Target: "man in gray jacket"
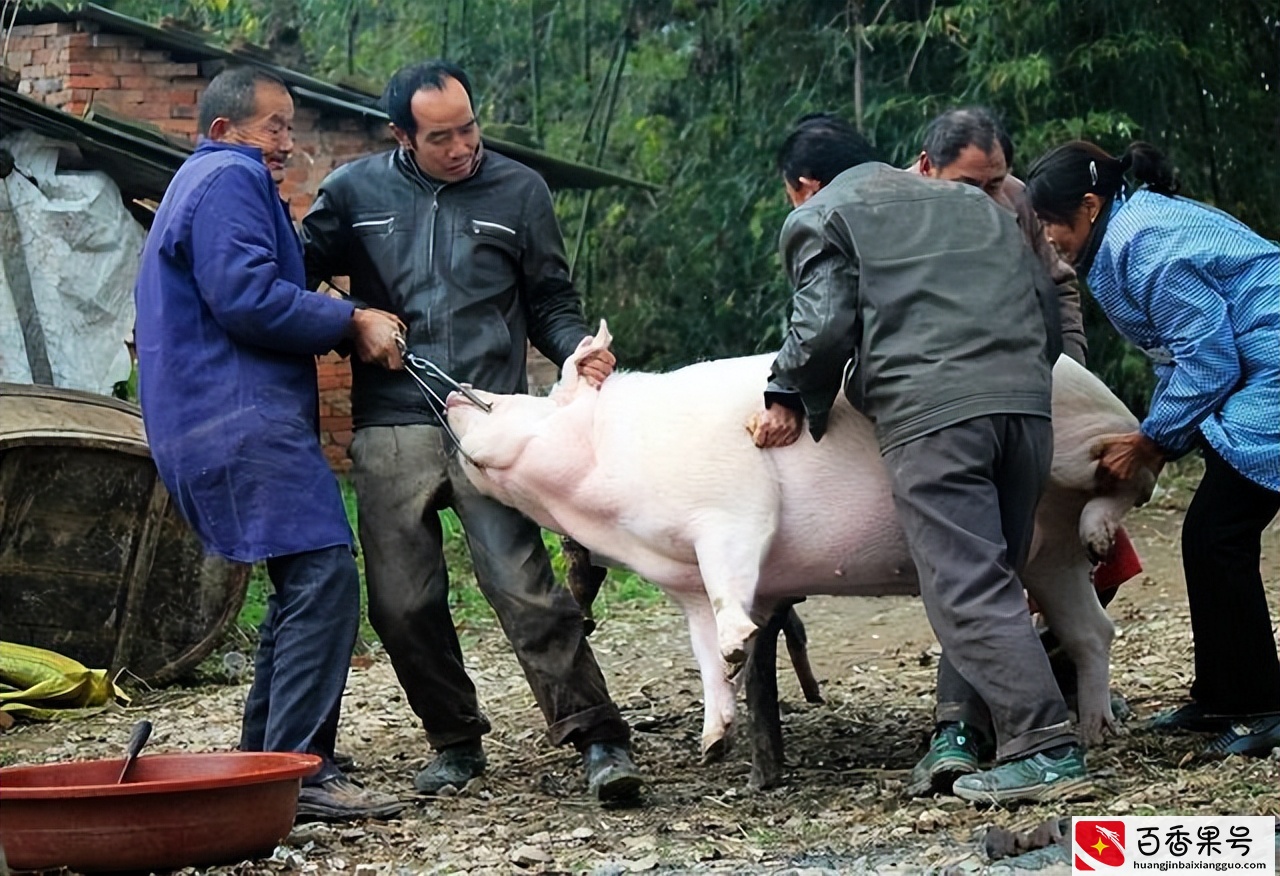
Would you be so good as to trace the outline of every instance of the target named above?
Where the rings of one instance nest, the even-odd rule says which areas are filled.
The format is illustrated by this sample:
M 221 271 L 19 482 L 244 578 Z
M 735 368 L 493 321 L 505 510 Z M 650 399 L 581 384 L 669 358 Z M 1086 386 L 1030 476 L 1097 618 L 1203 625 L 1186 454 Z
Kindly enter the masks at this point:
M 301 227 L 310 281 L 349 276 L 351 297 L 398 315 L 407 326 L 407 369 L 417 356 L 431 361 L 457 380 L 496 393 L 526 392 L 527 341 L 561 364 L 588 333 L 579 296 L 569 280 L 562 239 L 546 184 L 536 172 L 512 160 L 483 150 L 466 73 L 448 62 L 432 61 L 405 67 L 391 78 L 383 98 L 399 148 L 347 164 L 327 177 Z M 369 594 L 369 614 L 437 757 L 414 778 L 417 790 L 433 795 L 449 785 L 460 787 L 487 767 L 481 737 L 490 730 L 466 670 L 448 604 L 448 583 L 438 511 L 453 507 L 465 528 L 479 586 L 497 615 L 549 726 L 552 744 L 573 744 L 583 755 L 589 790 L 603 802 L 635 796 L 642 781 L 629 755 L 629 733 L 584 636 L 582 613 L 568 591 L 555 583 L 539 527 L 513 510 L 481 495 L 468 483 L 442 425 L 442 412 L 403 371 L 394 375 L 353 360 L 352 409 L 355 433 L 350 449 Z M 613 370 L 611 353 L 582 362 L 583 375 L 600 382 Z M 444 384 L 422 374 L 441 399 L 448 393 Z
M 779 447 L 799 440 L 806 418 L 814 440 L 820 439 L 841 381 L 854 405 L 873 421 L 892 484 L 895 506 L 917 569 L 928 618 L 945 652 L 990 709 L 998 743 L 996 767 L 955 779 L 954 793 L 974 801 L 1045 800 L 1070 796 L 1088 789 L 1083 753 L 1070 728 L 1067 708 L 1030 620 L 1017 572 L 1030 548 L 1035 507 L 1048 477 L 1052 454 L 1051 367 L 1061 349 L 1055 288 L 1022 238 L 1015 218 L 974 187 L 928 181 L 875 161 L 866 141 L 839 118 L 823 115 L 803 119 L 782 146 L 778 164 L 794 209 L 781 232 L 781 257 L 795 292 L 790 329 L 775 362 L 753 430 L 758 447 Z

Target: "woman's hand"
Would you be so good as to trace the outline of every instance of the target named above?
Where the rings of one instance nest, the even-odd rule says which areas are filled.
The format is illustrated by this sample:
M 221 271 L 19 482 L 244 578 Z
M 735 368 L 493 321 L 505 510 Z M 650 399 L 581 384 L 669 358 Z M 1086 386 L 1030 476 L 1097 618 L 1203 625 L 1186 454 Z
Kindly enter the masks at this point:
M 1107 487 L 1132 479 L 1141 468 L 1147 468 L 1158 475 L 1164 463 L 1164 454 L 1160 447 L 1143 433 L 1135 432 L 1104 441 L 1094 448 L 1094 454 L 1098 460 L 1096 476 L 1100 483 Z

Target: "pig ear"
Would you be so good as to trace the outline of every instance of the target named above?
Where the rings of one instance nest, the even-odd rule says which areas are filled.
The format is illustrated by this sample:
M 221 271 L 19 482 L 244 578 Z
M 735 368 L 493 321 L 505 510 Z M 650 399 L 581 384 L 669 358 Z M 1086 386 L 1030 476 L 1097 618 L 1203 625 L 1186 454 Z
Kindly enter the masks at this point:
M 599 390 L 581 377 L 578 371 L 578 362 L 590 352 L 609 349 L 612 341 L 612 336 L 608 329 L 606 321 L 602 319 L 596 335 L 584 337 L 575 350 L 563 364 L 560 379 L 549 396 L 558 404 L 566 404 L 573 400 L 579 392 L 594 391 Z

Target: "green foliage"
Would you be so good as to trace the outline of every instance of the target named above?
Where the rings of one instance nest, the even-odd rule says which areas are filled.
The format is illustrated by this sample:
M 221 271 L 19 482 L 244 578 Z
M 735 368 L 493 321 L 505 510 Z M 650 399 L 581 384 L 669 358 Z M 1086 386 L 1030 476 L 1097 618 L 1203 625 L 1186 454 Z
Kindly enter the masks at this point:
M 1003 116 L 1018 148 L 1016 170 L 1067 138 L 1088 137 L 1117 152 L 1137 136 L 1164 147 L 1180 166 L 1186 194 L 1216 204 L 1272 237 L 1280 237 L 1280 11 L 1272 0 L 1150 0 L 1141 4 L 1105 0 L 435 0 L 118 0 L 117 9 L 149 18 L 179 17 L 228 41 L 244 39 L 273 47 L 282 61 L 377 92 L 392 70 L 406 62 L 442 53 L 465 65 L 473 77 L 481 121 L 530 126 L 553 153 L 600 163 L 664 185 L 658 196 L 627 190 L 561 194 L 558 206 L 571 251 L 585 213 L 586 233 L 575 276 L 593 314 L 610 318 L 624 367 L 667 367 L 705 358 L 775 349 L 782 336 L 789 295 L 775 252 L 776 237 L 787 210 L 773 164 L 774 150 L 798 115 L 822 109 L 855 118 L 888 159 L 903 165 L 914 159 L 927 121 L 950 105 L 986 103 Z M 1092 363 L 1132 405 L 1145 401 L 1149 378 L 1146 365 L 1091 311 Z M 618 56 L 626 57 L 615 104 L 608 87 Z

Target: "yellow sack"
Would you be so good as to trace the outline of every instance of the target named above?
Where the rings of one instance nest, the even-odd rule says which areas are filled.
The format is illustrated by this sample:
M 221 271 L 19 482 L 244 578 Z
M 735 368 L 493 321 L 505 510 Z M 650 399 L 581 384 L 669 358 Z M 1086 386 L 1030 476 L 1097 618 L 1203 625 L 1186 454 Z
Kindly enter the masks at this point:
M 46 650 L 14 643 L 0 642 L 0 711 L 34 720 L 48 720 L 77 717 L 98 712 L 118 698 L 126 702 L 130 699 L 107 679 L 107 670 L 90 670 L 74 659 Z

